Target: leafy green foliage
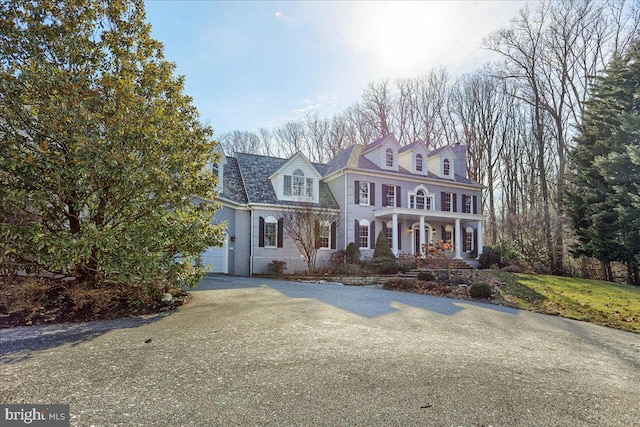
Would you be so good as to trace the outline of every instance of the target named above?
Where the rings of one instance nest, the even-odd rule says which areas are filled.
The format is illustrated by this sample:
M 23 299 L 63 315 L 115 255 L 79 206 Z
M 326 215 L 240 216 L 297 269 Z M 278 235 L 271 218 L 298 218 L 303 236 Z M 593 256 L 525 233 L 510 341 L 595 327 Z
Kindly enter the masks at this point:
M 175 65 L 164 59 L 161 44 L 150 37 L 150 26 L 145 22 L 144 1 L 98 1 L 27 0 L 0 3 L 0 238 L 0 262 L 20 262 L 75 275 L 81 280 L 91 281 L 106 277 L 128 283 L 167 280 L 173 283 L 196 283 L 202 272 L 187 261 L 221 240 L 221 229 L 210 222 L 217 205 L 210 203 L 192 203 L 192 194 L 212 200 L 216 182 L 214 174 L 205 166 L 213 161 L 212 129 L 200 125 L 198 113 L 189 97 L 183 94 L 184 78 L 174 76 Z
M 606 75 L 597 81 L 592 99 L 589 103 L 577 142 L 577 146 L 570 157 L 573 171 L 566 196 L 568 202 L 567 211 L 576 233 L 577 241 L 573 248 L 575 254 L 595 257 L 606 265 L 614 261 L 625 262 L 629 269 L 628 282 L 639 285 L 638 260 L 640 253 L 640 204 L 638 198 L 640 171 L 637 154 L 640 131 L 640 88 L 637 83 L 640 78 L 640 41 L 636 41 L 625 55 L 615 58 L 610 65 Z
M 353 242 L 352 242 L 347 245 L 346 250 L 346 262 L 349 264 L 358 264 L 360 263 L 361 253 L 359 247 Z
M 384 231 L 380 231 L 377 237 L 375 248 L 372 260 L 367 263 L 367 268 L 372 271 L 379 274 L 394 274 L 398 272 L 400 268 L 396 258 L 388 244 Z
M 502 241 L 497 244 L 492 246 L 490 245 L 484 247 L 482 253 L 479 258 L 479 267 L 482 269 L 486 269 L 495 266 L 502 268 L 508 266 L 521 260 L 522 257 L 515 247 L 505 241 Z
M 375 248 L 373 256 L 374 259 L 379 258 L 391 258 L 395 259 L 395 256 L 390 248 L 384 231 L 380 231 L 377 237 L 376 242 Z
M 470 297 L 475 298 L 487 298 L 491 297 L 492 291 L 491 286 L 487 283 L 475 283 L 470 286 L 469 293 Z

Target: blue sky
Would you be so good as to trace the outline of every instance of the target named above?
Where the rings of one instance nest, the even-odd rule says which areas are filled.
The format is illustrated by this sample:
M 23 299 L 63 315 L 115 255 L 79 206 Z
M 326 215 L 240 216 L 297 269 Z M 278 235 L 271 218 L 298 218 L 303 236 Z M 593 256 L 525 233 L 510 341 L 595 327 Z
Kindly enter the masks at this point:
M 354 2 L 188 1 L 146 0 L 147 19 L 152 25 L 152 36 L 164 44 L 166 59 L 177 63 L 177 72 L 186 77 L 186 93 L 192 96 L 204 122 L 210 124 L 218 134 L 231 130 L 256 130 L 261 127 L 272 128 L 292 119 L 298 119 L 315 112 L 329 116 L 358 101 L 363 90 L 369 82 L 424 74 L 434 67 L 446 66 L 452 76 L 477 69 L 494 56 L 481 48 L 482 39 L 492 31 L 506 26 L 525 3 L 504 1 Z

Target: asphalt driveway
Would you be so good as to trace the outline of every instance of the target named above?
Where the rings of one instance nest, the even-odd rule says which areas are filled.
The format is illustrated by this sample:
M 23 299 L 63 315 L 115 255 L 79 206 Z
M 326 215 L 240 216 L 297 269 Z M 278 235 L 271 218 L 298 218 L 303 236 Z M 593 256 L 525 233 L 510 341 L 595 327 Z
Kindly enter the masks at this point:
M 169 315 L 84 324 L 0 330 L 0 403 L 70 403 L 71 425 L 88 426 L 141 425 L 200 426 L 223 425 L 461 425 L 465 426 L 498 425 L 640 425 L 640 335 L 583 323 L 488 305 L 367 288 L 218 276 L 204 279 L 190 303 Z

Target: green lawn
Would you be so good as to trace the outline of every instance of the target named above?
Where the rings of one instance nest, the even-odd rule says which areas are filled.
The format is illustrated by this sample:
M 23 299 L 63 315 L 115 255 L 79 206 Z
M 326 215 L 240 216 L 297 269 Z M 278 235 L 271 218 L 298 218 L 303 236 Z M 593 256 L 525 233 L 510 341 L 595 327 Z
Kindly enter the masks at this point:
M 638 333 L 640 329 L 640 287 L 636 287 L 600 281 L 544 275 L 524 274 L 515 274 L 507 280 L 508 284 L 502 287 L 500 294 L 510 305 L 527 310 L 556 315 Z

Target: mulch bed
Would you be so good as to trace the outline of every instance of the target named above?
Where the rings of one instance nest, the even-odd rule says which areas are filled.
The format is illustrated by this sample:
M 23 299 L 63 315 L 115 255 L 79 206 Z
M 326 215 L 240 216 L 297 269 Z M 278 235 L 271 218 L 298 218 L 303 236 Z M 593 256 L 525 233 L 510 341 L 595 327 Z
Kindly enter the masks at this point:
M 80 322 L 113 319 L 139 315 L 158 313 L 173 309 L 187 302 L 189 295 L 178 289 L 160 290 L 154 296 L 150 296 L 145 286 L 129 286 L 111 281 L 98 282 L 93 284 L 77 283 L 71 278 L 55 278 L 38 276 L 0 276 L 0 328 L 69 322 Z M 172 294 L 170 298 L 166 293 Z

